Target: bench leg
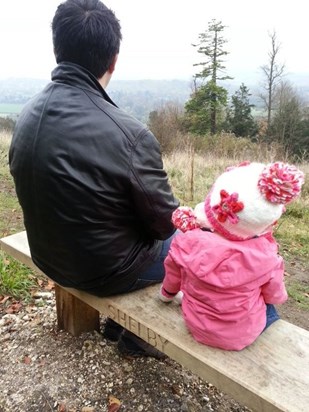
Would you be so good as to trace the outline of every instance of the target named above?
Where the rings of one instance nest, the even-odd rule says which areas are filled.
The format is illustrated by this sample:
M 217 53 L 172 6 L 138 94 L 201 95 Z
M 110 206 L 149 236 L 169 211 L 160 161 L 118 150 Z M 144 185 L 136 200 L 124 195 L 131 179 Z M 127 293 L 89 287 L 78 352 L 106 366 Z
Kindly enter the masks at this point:
M 84 332 L 96 330 L 99 331 L 100 326 L 99 317 L 99 312 L 77 298 L 56 284 L 55 285 L 56 306 L 57 314 L 58 328 L 70 332 L 73 336 L 77 336 Z

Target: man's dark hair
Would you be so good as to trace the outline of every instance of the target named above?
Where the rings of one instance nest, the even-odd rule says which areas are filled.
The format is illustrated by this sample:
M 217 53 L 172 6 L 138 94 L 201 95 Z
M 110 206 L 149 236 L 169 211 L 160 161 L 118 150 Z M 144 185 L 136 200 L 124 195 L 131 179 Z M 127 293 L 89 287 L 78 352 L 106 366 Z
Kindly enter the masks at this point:
M 110 66 L 115 55 L 119 53 L 120 44 L 122 37 L 120 24 L 113 11 L 109 9 L 99 0 L 67 0 L 59 5 L 52 22 L 52 27 L 54 51 L 57 63 L 66 61 L 74 63 L 84 67 L 90 71 L 97 79 L 101 78 Z

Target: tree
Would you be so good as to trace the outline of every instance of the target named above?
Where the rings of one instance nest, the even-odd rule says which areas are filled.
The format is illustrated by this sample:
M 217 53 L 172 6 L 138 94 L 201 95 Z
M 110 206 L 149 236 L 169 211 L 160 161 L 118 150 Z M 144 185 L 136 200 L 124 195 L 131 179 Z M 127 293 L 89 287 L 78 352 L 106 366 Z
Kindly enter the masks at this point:
M 294 147 L 294 153 L 298 156 L 299 156 L 301 160 L 309 160 L 309 109 L 308 107 L 303 110 L 303 115 L 300 127 L 300 136 L 296 143 Z
M 156 110 L 150 112 L 148 122 L 148 127 L 156 137 L 160 143 L 161 149 L 163 153 L 169 153 L 174 149 L 177 144 L 177 140 L 176 138 L 180 131 L 182 123 L 183 113 L 183 107 L 176 103 L 172 102 L 168 102 Z
M 283 145 L 288 154 L 300 156 L 308 154 L 308 130 L 307 126 L 308 120 L 306 113 L 301 100 L 298 94 L 289 82 L 282 82 L 276 92 L 274 98 L 274 102 L 277 108 L 271 124 L 271 133 L 274 139 Z
M 206 134 L 209 130 L 213 134 L 218 128 L 217 124 L 215 131 L 212 128 L 212 122 L 213 120 L 212 113 L 215 108 L 216 123 L 219 120 L 223 121 L 223 115 L 224 113 L 222 108 L 226 106 L 227 102 L 227 90 L 222 87 L 216 86 L 210 80 L 208 83 L 199 87 L 196 91 L 191 99 L 185 104 L 184 128 L 190 132 L 201 135 Z M 213 97 L 215 93 L 216 97 L 216 101 L 214 103 Z
M 227 119 L 226 123 L 228 129 L 238 137 L 253 137 L 258 131 L 258 126 L 251 113 L 251 109 L 255 106 L 250 103 L 249 99 L 251 95 L 248 88 L 242 83 L 239 89 L 234 94 L 232 97 L 231 107 L 228 110 L 227 115 Z
M 218 86 L 217 81 L 222 80 L 230 79 L 232 78 L 223 74 L 225 68 L 222 57 L 229 53 L 222 48 L 227 41 L 220 35 L 225 27 L 220 21 L 212 20 L 208 25 L 207 31 L 198 35 L 199 42 L 192 45 L 197 48 L 198 53 L 205 55 L 207 60 L 193 65 L 202 67 L 201 71 L 194 76 L 196 87 L 191 99 L 186 106 L 186 111 L 192 112 L 193 107 L 199 108 L 199 112 L 195 118 L 196 121 L 201 120 L 202 124 L 196 127 L 196 131 L 203 130 L 203 134 L 209 130 L 214 135 L 217 131 L 218 114 L 227 103 L 227 93 L 223 87 Z M 203 103 L 202 108 L 197 105 L 201 100 Z M 199 80 L 201 84 L 198 86 L 196 80 Z M 206 130 L 203 126 L 207 126 Z M 189 115 L 189 121 L 191 116 Z
M 277 40 L 277 36 L 274 30 L 269 36 L 271 40 L 271 49 L 268 55 L 269 59 L 267 64 L 261 67 L 265 78 L 264 86 L 265 92 L 260 95 L 263 102 L 267 111 L 267 130 L 266 132 L 269 138 L 270 131 L 271 119 L 273 107 L 273 101 L 277 86 L 280 84 L 284 71 L 284 64 L 280 64 L 277 62 L 278 56 L 280 49 L 280 45 Z
M 10 117 L 0 117 L 0 131 L 11 132 L 13 131 L 16 121 Z

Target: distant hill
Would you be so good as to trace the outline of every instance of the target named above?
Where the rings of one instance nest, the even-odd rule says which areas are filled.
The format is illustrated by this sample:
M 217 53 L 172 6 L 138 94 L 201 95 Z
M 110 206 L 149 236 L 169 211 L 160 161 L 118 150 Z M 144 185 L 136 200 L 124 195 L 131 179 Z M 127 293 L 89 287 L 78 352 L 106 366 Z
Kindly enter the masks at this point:
M 10 78 L 8 79 L 0 80 L 0 103 L 19 104 L 23 104 L 37 93 L 44 88 L 44 86 L 49 82 L 46 80 L 26 78 Z
M 304 102 L 308 102 L 306 103 L 309 104 L 309 72 L 305 73 L 286 73 L 281 79 L 290 83 L 295 89 Z M 263 77 L 261 76 L 258 82 L 253 82 L 249 74 L 238 75 L 238 78 L 243 79 L 243 82 L 249 90 L 251 94 L 251 103 L 257 106 L 257 107 L 261 106 L 261 101 L 259 97 L 260 92 L 261 92 Z M 232 94 L 240 87 L 241 82 L 237 81 L 233 79 L 234 80 L 228 80 L 223 82 L 222 85 L 224 87 Z
M 140 120 L 146 122 L 148 118 L 149 113 L 167 102 L 172 101 L 183 105 L 190 96 L 191 91 L 189 82 L 181 80 L 146 80 L 124 81 L 116 80 L 110 82 L 107 92 L 117 105 Z M 4 80 L 0 80 L 0 113 L 3 106 L 7 108 L 14 106 L 14 114 L 19 106 L 21 108 L 27 101 L 45 87 L 49 80 L 11 78 Z
M 161 107 L 168 102 L 174 102 L 182 106 L 184 105 L 191 95 L 190 83 L 182 80 L 137 80 L 135 81 L 111 81 L 107 91 L 110 96 L 117 105 L 127 112 L 133 115 L 140 120 L 146 122 L 150 112 Z
M 191 93 L 191 83 L 188 81 L 175 79 L 177 80 L 112 80 L 108 87 L 107 92 L 117 105 L 143 122 L 147 122 L 148 117 L 150 112 L 160 107 L 167 102 L 174 102 L 180 105 L 184 105 L 189 98 Z M 0 80 L 0 113 L 9 114 L 17 114 L 23 105 L 33 96 L 43 89 L 49 80 L 22 78 L 8 78 L 10 79 Z M 285 79 L 290 81 L 298 91 L 300 95 L 305 101 L 309 103 L 309 73 L 302 73 L 300 74 L 289 74 L 285 76 Z M 250 91 L 252 103 L 258 107 L 261 105 L 261 101 L 258 97 L 260 85 L 252 84 L 244 82 Z M 228 90 L 229 94 L 233 94 L 240 86 L 235 80 L 223 82 L 222 86 Z

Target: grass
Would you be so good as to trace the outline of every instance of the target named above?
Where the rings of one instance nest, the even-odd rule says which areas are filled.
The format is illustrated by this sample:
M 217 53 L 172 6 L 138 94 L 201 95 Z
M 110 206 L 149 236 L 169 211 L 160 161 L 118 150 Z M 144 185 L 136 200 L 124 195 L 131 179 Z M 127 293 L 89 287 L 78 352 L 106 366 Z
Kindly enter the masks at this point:
M 8 164 L 8 152 L 11 135 L 6 132 L 0 132 L 0 238 L 11 233 L 17 232 L 23 229 L 22 215 L 20 206 L 15 193 L 13 180 L 10 174 Z
M 32 274 L 31 270 L 17 261 L 8 257 L 2 252 L 0 252 L 0 294 L 5 296 L 8 295 L 14 297 L 15 299 L 28 301 L 31 297 L 30 292 L 37 284 Z
M 171 185 L 176 196 L 183 205 L 195 206 L 199 202 L 203 201 L 215 178 L 228 166 L 234 165 L 244 160 L 261 161 L 261 159 L 246 157 L 244 152 L 241 157 L 237 157 L 238 149 L 234 152 L 230 148 L 228 157 L 225 152 L 219 155 L 217 148 L 217 153 L 209 152 L 205 155 L 195 154 L 191 150 L 173 153 L 163 158 L 164 166 L 167 171 Z M 309 262 L 309 181 L 307 177 L 300 199 L 287 207 L 287 211 L 280 220 L 275 232 L 275 236 L 280 245 L 280 253 L 287 260 L 292 261 L 296 259 Z M 0 131 L 0 237 L 25 229 L 23 225 L 21 210 L 15 194 L 13 181 L 8 168 L 8 160 L 7 156 L 11 135 Z M 0 254 L 0 294 L 10 294 L 15 297 L 22 296 L 28 296 L 28 290 L 32 287 L 31 272 L 17 262 L 13 262 L 5 254 Z M 299 299 L 298 294 L 302 295 L 302 291 L 297 286 L 291 285 L 289 292 L 291 297 L 295 300 Z M 263 152 L 264 162 L 274 161 L 274 153 L 270 151 L 267 153 Z M 309 163 L 304 163 L 298 166 L 305 174 L 309 174 Z M 286 160 L 276 157 L 275 160 Z M 217 142 L 217 147 L 221 145 Z M 231 158 L 230 153 L 234 153 Z
M 10 134 L 3 132 L 0 135 L 0 235 L 1 237 L 23 230 L 23 225 L 21 209 L 15 194 L 13 180 L 9 172 L 8 163 L 8 151 L 10 140 Z M 11 258 L 2 252 L 0 252 L 0 295 L 9 295 L 19 300 L 21 299 L 26 300 L 30 299 L 30 291 L 36 284 L 33 279 L 31 270 L 17 261 Z
M 288 293 L 289 297 L 293 299 L 301 309 L 308 311 L 309 311 L 309 286 L 307 285 L 296 283 L 291 283 L 288 289 Z
M 294 257 L 298 257 L 308 262 L 309 254 L 309 208 L 305 206 L 300 202 L 290 206 L 280 220 L 277 228 L 275 231 L 275 236 L 280 246 L 280 254 L 287 259 L 293 259 Z
M 17 232 L 23 229 L 23 225 L 21 217 L 21 209 L 18 202 L 17 203 L 16 197 L 9 194 L 5 194 L 1 192 L 0 193 L 0 231 L 1 237 L 5 236 L 12 233 Z

